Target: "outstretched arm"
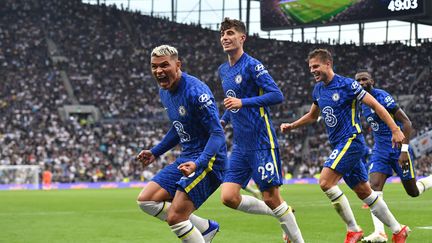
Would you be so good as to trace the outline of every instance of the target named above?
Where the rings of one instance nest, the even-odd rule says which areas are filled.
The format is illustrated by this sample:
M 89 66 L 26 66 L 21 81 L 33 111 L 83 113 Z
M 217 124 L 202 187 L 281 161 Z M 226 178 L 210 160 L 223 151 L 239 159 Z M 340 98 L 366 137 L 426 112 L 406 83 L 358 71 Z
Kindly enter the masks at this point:
M 150 150 L 145 149 L 141 150 L 139 154 L 136 156 L 136 160 L 137 160 L 142 163 L 144 167 L 152 163 L 156 160 L 156 156 L 157 157 L 169 150 L 175 146 L 179 143 L 179 138 L 173 126 L 171 128 L 160 143 L 152 149 Z
M 399 128 L 385 108 L 371 95 L 368 93 L 366 93 L 362 100 L 362 102 L 372 108 L 381 119 L 381 120 L 385 122 L 387 126 L 391 129 L 392 133 L 392 145 L 394 146 L 398 146 L 404 141 L 405 137 L 404 135 Z
M 154 156 L 157 157 L 163 154 L 177 145 L 180 141 L 180 139 L 174 126 L 173 125 L 170 129 L 159 144 L 152 148 L 151 151 Z
M 296 128 L 304 126 L 312 123 L 317 121 L 318 118 L 320 113 L 319 107 L 314 103 L 311 106 L 310 111 L 297 120 L 292 123 L 282 123 L 280 127 L 282 133 L 283 132 L 287 132 Z

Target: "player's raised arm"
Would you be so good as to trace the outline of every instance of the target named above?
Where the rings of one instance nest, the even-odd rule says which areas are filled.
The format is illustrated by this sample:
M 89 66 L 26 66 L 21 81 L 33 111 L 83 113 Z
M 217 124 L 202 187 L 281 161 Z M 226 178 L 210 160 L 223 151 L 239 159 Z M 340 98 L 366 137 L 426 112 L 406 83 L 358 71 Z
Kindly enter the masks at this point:
M 320 113 L 318 106 L 314 103 L 311 106 L 310 111 L 297 120 L 292 123 L 282 123 L 280 127 L 282 133 L 283 132 L 287 132 L 296 128 L 301 127 L 305 125 L 307 125 L 317 121 L 318 118 Z
M 398 146 L 404 141 L 405 137 L 404 135 L 399 128 L 385 108 L 371 95 L 367 92 L 366 94 L 362 100 L 362 102 L 372 108 L 381 119 L 390 129 L 392 133 L 392 145 L 394 146 Z

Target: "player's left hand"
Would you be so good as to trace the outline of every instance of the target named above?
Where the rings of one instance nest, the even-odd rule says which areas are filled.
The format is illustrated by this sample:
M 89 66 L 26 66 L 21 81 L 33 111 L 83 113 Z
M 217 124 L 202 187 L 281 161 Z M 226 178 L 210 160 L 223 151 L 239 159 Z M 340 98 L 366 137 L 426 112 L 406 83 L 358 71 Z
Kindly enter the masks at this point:
M 241 99 L 236 98 L 232 97 L 229 97 L 224 99 L 224 105 L 226 109 L 231 110 L 236 109 L 240 109 L 242 107 L 242 103 Z
M 409 161 L 408 152 L 402 152 L 401 151 L 400 156 L 398 160 L 399 164 L 403 170 L 409 170 Z
M 196 166 L 195 162 L 191 161 L 190 161 L 183 163 L 178 166 L 177 168 L 181 171 L 184 176 L 188 176 L 195 172 L 197 166 Z
M 405 137 L 401 130 L 399 129 L 397 130 L 392 132 L 392 147 L 400 148 L 402 143 L 405 138 Z

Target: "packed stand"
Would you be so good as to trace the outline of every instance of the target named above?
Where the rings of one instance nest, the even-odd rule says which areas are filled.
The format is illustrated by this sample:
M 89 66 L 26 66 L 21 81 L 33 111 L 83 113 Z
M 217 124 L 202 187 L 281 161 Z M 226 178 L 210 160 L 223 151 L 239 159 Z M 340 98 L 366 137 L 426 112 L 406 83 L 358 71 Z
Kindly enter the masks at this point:
M 219 33 L 193 25 L 177 24 L 164 19 L 144 16 L 137 12 L 127 12 L 112 6 L 99 6 L 83 4 L 79 1 L 30 1 L 25 4 L 17 4 L 11 0 L 0 2 L 0 58 L 2 79 L 0 107 L 2 114 L 0 126 L 1 164 L 39 164 L 53 170 L 53 180 L 65 182 L 88 181 L 115 181 L 149 179 L 161 168 L 162 163 L 156 163 L 145 171 L 135 162 L 134 157 L 141 148 L 149 148 L 159 141 L 169 126 L 158 98 L 158 88 L 150 73 L 149 56 L 153 47 L 162 44 L 169 44 L 178 47 L 183 64 L 182 69 L 200 78 L 207 83 L 215 95 L 222 113 L 223 109 L 221 103 L 224 96 L 217 73 L 218 66 L 227 59 L 219 44 Z M 299 43 L 262 39 L 251 35 L 246 43 L 246 51 L 263 62 L 285 95 L 284 103 L 271 108 L 276 129 L 284 121 L 291 121 L 302 115 L 297 112 L 301 106 L 312 104 L 311 93 L 315 84 L 305 59 L 309 51 L 316 47 L 330 48 L 334 53 L 335 71 L 341 75 L 353 77 L 356 71 L 365 68 L 372 72 L 378 87 L 385 89 L 394 95 L 415 94 L 419 100 L 412 108 L 413 112 L 431 111 L 428 105 L 432 88 L 430 73 L 418 81 L 417 77 L 430 63 L 427 53 L 431 52 L 431 44 L 414 47 L 397 44 L 357 46 L 350 44 L 336 45 Z M 284 173 L 290 173 L 298 177 L 311 177 L 318 173 L 330 150 L 322 121 L 310 127 L 284 135 L 279 134 L 280 147 Z M 66 72 L 71 81 L 74 94 L 80 104 L 96 106 L 102 111 L 103 120 L 97 123 L 84 125 L 76 120 L 61 121 L 57 113 L 58 108 L 71 103 L 59 76 L 61 70 Z M 67 61 L 61 64 L 52 64 L 46 41 L 49 37 L 56 44 L 60 55 L 66 57 Z M 418 132 L 431 128 L 430 120 L 420 116 L 410 116 Z M 422 159 L 422 170 L 430 173 L 430 155 Z M 172 162 L 177 149 L 173 153 L 160 160 L 166 163 Z M 422 89 L 410 87 L 415 80 L 420 83 Z M 231 137 L 229 130 L 226 138 Z M 430 113 L 424 115 L 430 118 Z

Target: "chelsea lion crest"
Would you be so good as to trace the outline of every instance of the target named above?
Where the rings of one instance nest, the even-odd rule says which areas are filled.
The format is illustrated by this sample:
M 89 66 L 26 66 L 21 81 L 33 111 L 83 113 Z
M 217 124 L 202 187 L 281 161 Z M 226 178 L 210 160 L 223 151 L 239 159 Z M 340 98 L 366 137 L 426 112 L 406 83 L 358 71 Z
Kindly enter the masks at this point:
M 242 77 L 239 73 L 235 78 L 235 82 L 238 84 L 240 84 L 242 81 Z
M 186 114 L 186 110 L 184 106 L 180 106 L 178 110 L 178 111 L 181 116 L 185 116 Z
M 341 98 L 340 97 L 338 93 L 334 93 L 332 96 L 332 100 L 336 102 L 337 101 Z

